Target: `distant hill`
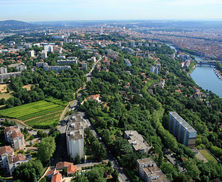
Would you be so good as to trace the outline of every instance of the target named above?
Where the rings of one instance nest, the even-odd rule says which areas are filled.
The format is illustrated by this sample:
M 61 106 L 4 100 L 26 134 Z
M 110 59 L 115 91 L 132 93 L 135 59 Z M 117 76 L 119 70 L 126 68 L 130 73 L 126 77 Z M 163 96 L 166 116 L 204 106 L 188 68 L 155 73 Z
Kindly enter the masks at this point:
M 17 30 L 27 28 L 33 27 L 35 25 L 26 22 L 13 20 L 7 20 L 5 21 L 0 21 L 0 30 L 7 30 L 12 29 Z

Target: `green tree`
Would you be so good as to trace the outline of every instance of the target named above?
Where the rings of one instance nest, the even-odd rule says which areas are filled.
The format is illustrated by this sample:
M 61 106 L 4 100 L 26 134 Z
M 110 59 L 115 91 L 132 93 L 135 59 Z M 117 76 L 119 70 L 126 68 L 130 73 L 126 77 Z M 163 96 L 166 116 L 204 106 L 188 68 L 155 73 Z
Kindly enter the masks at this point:
M 52 156 L 54 152 L 56 147 L 55 140 L 53 137 L 46 137 L 45 139 L 44 137 L 39 145 L 38 150 L 38 159 L 40 159 L 44 164 L 49 161 Z
M 43 166 L 41 162 L 38 160 L 36 161 L 30 161 L 26 163 L 24 163 L 20 165 L 16 168 L 15 169 L 13 173 L 13 178 L 15 179 L 19 179 L 25 182 L 36 182 L 37 180 L 40 176 L 43 170 Z
M 77 175 L 73 181 L 74 182 L 89 182 L 88 178 L 82 175 Z
M 200 180 L 200 171 L 195 163 L 195 161 L 190 158 L 188 160 L 187 158 L 184 162 L 184 167 L 187 171 L 187 174 L 194 179 L 198 180 L 199 178 Z

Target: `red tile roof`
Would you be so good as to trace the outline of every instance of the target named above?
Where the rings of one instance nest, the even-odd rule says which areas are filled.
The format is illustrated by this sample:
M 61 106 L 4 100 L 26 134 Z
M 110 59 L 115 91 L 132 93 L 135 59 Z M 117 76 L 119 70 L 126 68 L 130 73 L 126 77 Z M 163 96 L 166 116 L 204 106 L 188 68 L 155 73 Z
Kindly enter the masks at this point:
M 67 162 L 59 162 L 56 164 L 56 168 L 57 170 L 61 169 L 66 168 L 71 165 L 73 165 L 73 163 Z
M 51 179 L 51 182 L 61 182 L 62 179 L 62 175 L 60 173 L 56 173 L 58 174 L 53 175 Z
M 77 167 L 72 164 L 73 165 L 68 166 L 67 171 L 68 176 L 70 174 L 76 173 L 75 172 L 79 169 Z
M 17 128 L 13 126 L 9 126 L 11 127 L 8 127 L 4 129 L 4 133 L 8 133 L 6 132 L 11 131 L 17 130 Z
M 60 172 L 55 169 L 52 170 L 48 171 L 48 174 L 47 172 L 46 176 L 50 176 L 55 174 Z
M 11 138 L 13 139 L 19 137 L 24 137 L 24 135 L 19 131 L 13 131 L 12 135 L 11 133 Z
M 10 156 L 8 157 L 9 163 L 15 163 L 19 161 L 25 161 L 26 159 L 26 157 L 24 155 L 20 154 L 16 155 L 18 156 Z
M 2 155 L 6 153 L 11 154 L 13 154 L 14 150 L 10 147 L 12 146 L 2 146 L 4 147 L 0 147 L 0 155 Z

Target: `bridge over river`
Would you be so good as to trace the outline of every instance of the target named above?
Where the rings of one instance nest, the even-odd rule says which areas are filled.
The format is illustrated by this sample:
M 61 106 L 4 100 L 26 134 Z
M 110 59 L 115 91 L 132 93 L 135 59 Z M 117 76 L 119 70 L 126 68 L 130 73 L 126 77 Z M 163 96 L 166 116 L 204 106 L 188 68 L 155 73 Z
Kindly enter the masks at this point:
M 217 61 L 213 60 L 198 60 L 197 63 L 199 65 L 205 65 L 216 66 L 217 65 Z

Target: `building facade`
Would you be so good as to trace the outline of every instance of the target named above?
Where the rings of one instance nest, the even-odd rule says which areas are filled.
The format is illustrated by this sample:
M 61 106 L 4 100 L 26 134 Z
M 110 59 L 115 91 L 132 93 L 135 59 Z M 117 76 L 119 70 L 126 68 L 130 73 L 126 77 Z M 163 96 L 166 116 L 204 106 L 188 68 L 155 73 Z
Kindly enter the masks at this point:
M 67 150 L 69 156 L 74 159 L 77 156 L 81 157 L 79 158 L 84 158 L 84 128 L 81 122 L 78 122 L 76 119 L 72 118 L 74 119 L 70 122 L 68 124 L 66 132 L 66 136 Z
M 154 161 L 150 158 L 146 158 L 142 159 L 139 159 L 137 160 L 137 164 L 139 175 L 145 182 L 169 182 L 169 181 L 162 171 L 158 167 Z
M 179 142 L 185 145 L 190 147 L 194 147 L 195 146 L 195 142 L 197 133 L 195 129 L 191 126 L 179 115 L 175 112 L 169 112 L 169 131 L 176 137 Z
M 14 150 L 10 147 L 12 146 L 2 146 L 4 147 L 0 147 L 0 164 L 1 168 L 7 168 L 7 164 L 8 156 L 14 155 Z
M 124 132 L 124 136 L 128 141 L 135 151 L 137 151 L 143 153 L 148 153 L 148 152 L 151 148 L 143 138 L 142 135 L 140 135 L 137 131 L 133 130 L 128 130 Z
M 10 143 L 12 147 L 16 150 L 24 149 L 25 145 L 24 135 L 21 133 L 19 128 L 15 126 L 11 126 L 6 128 L 5 127 L 4 133 L 6 141 Z

